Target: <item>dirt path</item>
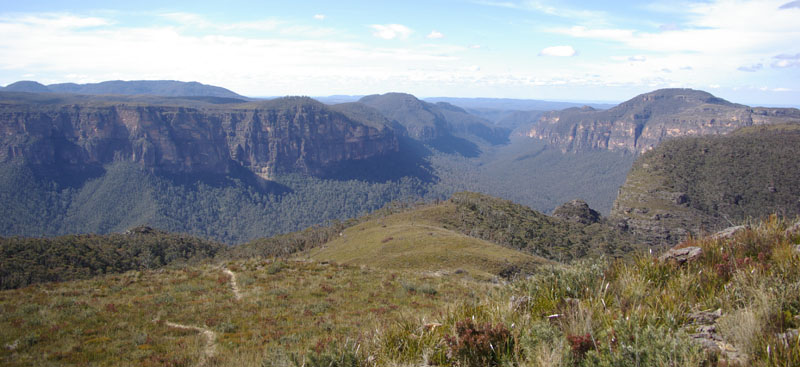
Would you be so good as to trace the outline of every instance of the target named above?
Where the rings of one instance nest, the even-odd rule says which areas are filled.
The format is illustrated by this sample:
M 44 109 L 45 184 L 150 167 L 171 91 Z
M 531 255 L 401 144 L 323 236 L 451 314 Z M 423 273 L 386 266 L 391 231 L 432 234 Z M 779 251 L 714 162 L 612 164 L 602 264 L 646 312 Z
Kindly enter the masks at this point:
M 239 287 L 237 282 L 235 273 L 230 270 L 226 268 L 223 268 L 223 272 L 227 274 L 230 278 L 231 287 L 234 294 L 235 299 L 237 300 L 241 300 L 242 298 Z
M 208 329 L 199 327 L 179 324 L 165 321 L 165 325 L 169 327 L 183 330 L 187 330 L 196 331 L 203 335 L 206 339 L 206 343 L 203 349 L 203 353 L 199 359 L 198 366 L 205 366 L 208 362 L 214 355 L 216 351 L 216 333 Z

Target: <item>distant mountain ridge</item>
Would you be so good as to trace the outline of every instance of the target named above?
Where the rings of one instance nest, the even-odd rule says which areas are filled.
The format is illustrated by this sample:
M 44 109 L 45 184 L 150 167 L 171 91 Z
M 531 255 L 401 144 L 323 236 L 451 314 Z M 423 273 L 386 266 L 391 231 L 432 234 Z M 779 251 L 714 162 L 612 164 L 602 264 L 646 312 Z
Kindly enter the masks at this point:
M 434 104 L 420 100 L 412 95 L 403 93 L 388 93 L 381 95 L 372 95 L 361 98 L 358 102 L 376 109 L 389 119 L 396 121 L 405 128 L 409 136 L 420 141 L 430 142 L 439 139 L 447 138 L 452 134 L 470 134 L 478 137 L 492 144 L 501 144 L 508 141 L 509 130 L 501 127 L 496 127 L 489 121 L 471 114 L 459 107 L 443 102 Z
M 691 136 L 727 133 L 741 127 L 795 121 L 800 121 L 800 110 L 789 108 L 754 108 L 729 102 L 703 91 L 688 89 L 662 89 L 640 95 L 611 109 L 600 111 L 590 107 L 572 108 L 543 114 L 538 121 L 527 133 L 529 137 L 543 140 L 552 146 L 565 151 L 615 150 L 639 154 L 652 149 L 664 140 L 680 136 Z
M 0 88 L 0 91 L 37 93 L 66 93 L 96 95 L 152 95 L 172 97 L 196 97 L 200 96 L 230 98 L 245 100 L 249 99 L 225 88 L 193 82 L 187 82 L 168 80 L 147 80 L 129 81 L 115 80 L 96 83 L 79 84 L 73 83 L 63 83 L 46 85 L 33 81 L 20 81 L 9 85 L 4 88 Z
M 431 97 L 429 98 L 424 98 L 425 101 L 433 103 L 444 102 L 470 110 L 471 109 L 515 110 L 518 111 L 543 111 L 558 110 L 575 107 L 589 106 L 598 109 L 606 109 L 614 107 L 616 104 L 606 103 L 600 103 L 588 102 L 584 103 L 578 102 L 567 102 L 530 99 L 496 98 L 469 98 L 447 97 Z

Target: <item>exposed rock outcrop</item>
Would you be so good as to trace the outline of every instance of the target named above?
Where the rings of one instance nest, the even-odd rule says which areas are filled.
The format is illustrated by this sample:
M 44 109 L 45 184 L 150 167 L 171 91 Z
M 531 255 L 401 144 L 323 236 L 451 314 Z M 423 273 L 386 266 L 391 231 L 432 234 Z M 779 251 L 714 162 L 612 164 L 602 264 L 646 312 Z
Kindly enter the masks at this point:
M 748 227 L 744 225 L 740 225 L 738 226 L 732 226 L 717 232 L 711 237 L 714 239 L 726 239 L 732 237 L 738 233 L 747 229 Z
M 726 133 L 745 126 L 779 123 L 800 119 L 800 110 L 788 108 L 754 108 L 729 102 L 702 91 L 687 89 L 663 89 L 640 95 L 613 108 L 606 110 L 596 110 L 590 107 L 564 109 L 543 114 L 536 125 L 527 132 L 529 137 L 543 140 L 564 151 L 610 150 L 642 153 L 652 149 L 666 139 L 682 136 L 694 136 Z
M 722 315 L 721 309 L 712 312 L 706 311 L 695 312 L 688 315 L 690 322 L 685 328 L 695 330 L 690 335 L 693 341 L 702 347 L 707 353 L 716 355 L 719 360 L 727 365 L 744 366 L 749 359 L 747 355 L 741 352 L 730 343 L 723 339 L 718 332 L 716 322 Z
M 673 262 L 679 265 L 696 260 L 702 255 L 702 249 L 699 247 L 686 247 L 684 248 L 673 248 L 669 250 L 665 253 L 660 256 L 659 260 L 663 262 Z
M 600 219 L 600 213 L 590 208 L 586 202 L 580 199 L 575 199 L 556 208 L 553 213 L 553 216 L 573 222 L 584 224 L 588 224 L 597 223 Z
M 135 103 L 109 101 L 72 103 L 29 103 L 17 95 L 5 99 L 0 95 L 0 163 L 20 158 L 31 164 L 48 165 L 81 165 L 104 164 L 116 161 L 133 161 L 147 168 L 176 172 L 226 173 L 235 165 L 240 165 L 265 178 L 277 172 L 300 172 L 316 174 L 341 161 L 364 159 L 398 150 L 398 140 L 392 129 L 386 126 L 368 126 L 309 98 L 289 97 L 265 102 L 219 106 L 210 104 L 188 107 L 179 104 L 143 105 Z

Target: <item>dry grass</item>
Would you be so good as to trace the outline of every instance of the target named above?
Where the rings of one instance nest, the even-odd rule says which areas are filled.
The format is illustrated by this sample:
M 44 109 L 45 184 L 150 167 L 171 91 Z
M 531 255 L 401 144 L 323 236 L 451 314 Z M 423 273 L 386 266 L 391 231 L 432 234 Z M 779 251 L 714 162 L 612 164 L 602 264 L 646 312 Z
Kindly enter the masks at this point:
M 550 261 L 501 246 L 447 229 L 432 219 L 437 217 L 447 204 L 442 204 L 410 212 L 395 214 L 363 223 L 344 230 L 341 236 L 319 248 L 309 251 L 307 255 L 312 259 L 334 261 L 345 264 L 362 265 L 399 271 L 410 271 L 436 273 L 467 273 L 479 279 L 489 279 L 506 270 L 515 268 L 524 271 L 529 271 L 542 264 L 553 264 Z
M 349 266 L 287 261 L 279 271 L 267 271 L 273 264 L 270 260 L 254 260 L 229 262 L 226 267 L 236 273 L 242 294 L 242 300 L 236 299 L 230 287 L 230 277 L 215 265 L 167 269 L 151 272 L 131 272 L 84 281 L 45 284 L 14 290 L 0 292 L 0 364 L 5 366 L 54 365 L 108 365 L 187 366 L 201 363 L 208 338 L 194 330 L 169 327 L 173 323 L 207 329 L 216 333 L 216 351 L 206 365 L 260 365 L 265 361 L 288 361 L 291 355 L 303 356 L 309 351 L 324 351 L 349 339 L 350 345 L 360 345 L 360 352 L 376 338 L 377 330 L 388 324 L 434 318 L 443 309 L 467 298 L 486 285 L 465 283 L 462 279 L 395 273 Z M 402 284 L 435 289 L 435 294 L 409 291 Z

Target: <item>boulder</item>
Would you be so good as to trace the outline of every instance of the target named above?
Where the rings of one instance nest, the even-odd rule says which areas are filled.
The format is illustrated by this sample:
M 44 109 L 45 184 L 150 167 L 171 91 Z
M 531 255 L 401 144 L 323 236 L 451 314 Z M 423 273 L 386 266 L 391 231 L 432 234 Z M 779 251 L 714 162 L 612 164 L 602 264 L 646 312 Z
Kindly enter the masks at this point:
M 702 255 L 702 249 L 699 247 L 686 247 L 682 248 L 673 248 L 669 250 L 665 253 L 660 256 L 659 260 L 663 262 L 674 262 L 680 265 L 690 261 L 694 261 Z
M 732 237 L 737 233 L 741 231 L 746 230 L 748 227 L 744 225 L 738 225 L 740 226 L 735 226 L 729 227 L 718 232 L 713 235 L 712 236 L 713 239 L 724 239 Z

